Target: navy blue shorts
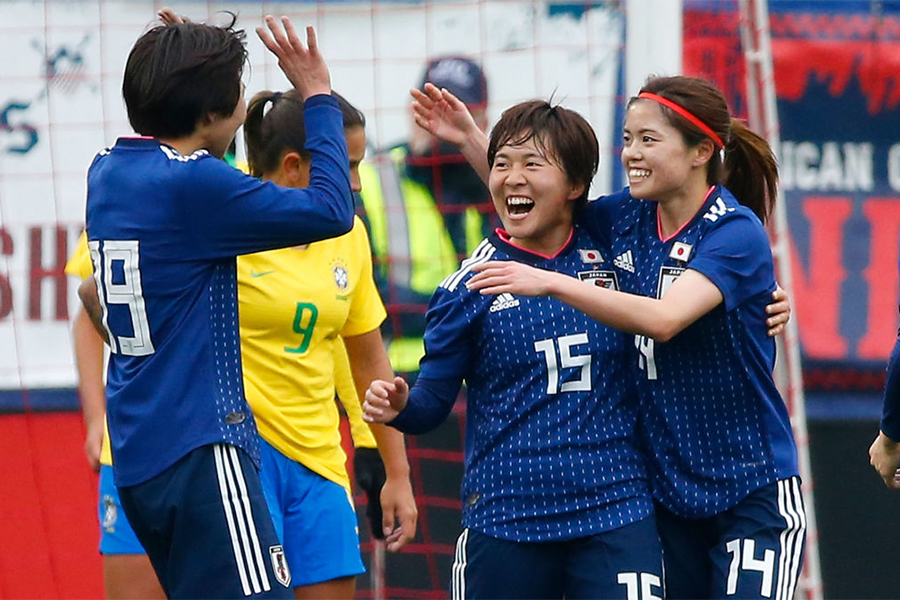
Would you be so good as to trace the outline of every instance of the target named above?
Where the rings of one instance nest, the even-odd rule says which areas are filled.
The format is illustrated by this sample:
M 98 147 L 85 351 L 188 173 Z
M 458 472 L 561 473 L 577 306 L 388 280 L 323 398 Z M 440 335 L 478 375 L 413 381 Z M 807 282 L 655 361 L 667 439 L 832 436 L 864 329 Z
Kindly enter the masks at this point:
M 119 488 L 121 503 L 138 538 L 146 550 L 164 590 L 169 598 L 293 598 L 288 567 L 262 492 L 257 470 L 245 452 L 227 443 L 198 447 L 160 474 L 141 484 Z
M 800 490 L 800 478 L 795 477 L 770 484 L 753 492 L 730 509 L 712 517 L 697 519 L 683 519 L 660 506 L 656 506 L 657 522 L 664 550 L 667 597 L 676 600 L 692 599 L 761 598 L 772 600 L 785 600 L 793 597 L 801 569 L 805 542 L 806 518 Z
M 458 538 L 451 578 L 451 596 L 453 600 L 474 599 L 562 599 L 573 600 L 593 598 L 659 600 L 663 597 L 663 569 L 660 543 L 653 516 L 611 531 L 569 540 L 531 543 L 497 539 L 466 528 Z

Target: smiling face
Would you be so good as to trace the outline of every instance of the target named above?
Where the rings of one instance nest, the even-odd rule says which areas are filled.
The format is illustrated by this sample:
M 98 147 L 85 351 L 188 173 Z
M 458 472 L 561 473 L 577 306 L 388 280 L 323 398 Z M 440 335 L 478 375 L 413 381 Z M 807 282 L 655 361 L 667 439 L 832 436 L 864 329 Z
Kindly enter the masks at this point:
M 583 186 L 574 186 L 563 171 L 550 156 L 539 147 L 533 138 L 520 144 L 500 146 L 495 155 L 489 178 L 489 187 L 496 212 L 514 243 L 532 251 L 547 255 L 554 255 L 567 240 L 571 232 L 575 202 L 583 192 Z
M 711 142 L 704 142 L 697 146 L 689 147 L 680 131 L 671 125 L 665 117 L 659 104 L 651 100 L 637 99 L 630 104 L 626 113 L 621 160 L 626 170 L 632 197 L 663 202 L 681 197 L 689 189 L 693 189 L 698 177 L 702 180 L 700 186 L 705 186 L 706 170 L 705 166 L 708 161 Z

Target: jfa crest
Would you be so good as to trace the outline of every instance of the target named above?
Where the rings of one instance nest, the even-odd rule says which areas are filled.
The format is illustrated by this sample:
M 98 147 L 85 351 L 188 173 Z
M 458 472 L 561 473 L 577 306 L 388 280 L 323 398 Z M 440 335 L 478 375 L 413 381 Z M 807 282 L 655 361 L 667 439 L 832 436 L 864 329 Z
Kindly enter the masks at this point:
M 578 276 L 580 280 L 592 283 L 596 286 L 614 290 L 619 290 L 616 272 L 612 271 L 606 270 L 593 270 L 591 271 L 578 272 Z
M 658 284 L 658 290 L 657 299 L 661 299 L 665 293 L 672 284 L 686 269 L 682 267 L 661 266 L 660 270 Z
M 274 574 L 277 581 L 285 587 L 289 587 L 291 582 L 291 576 L 289 568 L 284 555 L 283 547 L 279 545 L 269 547 L 269 553 L 272 564 Z

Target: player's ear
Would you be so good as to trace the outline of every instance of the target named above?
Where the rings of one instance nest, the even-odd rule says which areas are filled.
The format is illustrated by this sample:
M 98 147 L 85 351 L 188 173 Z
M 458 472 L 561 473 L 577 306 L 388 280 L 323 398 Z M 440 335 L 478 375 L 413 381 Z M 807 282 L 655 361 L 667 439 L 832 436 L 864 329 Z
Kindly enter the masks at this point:
M 287 151 L 281 156 L 280 168 L 289 184 L 294 187 L 304 178 L 306 166 L 304 158 L 297 151 Z
M 567 197 L 568 200 L 576 200 L 584 194 L 586 185 L 582 184 L 574 184 L 570 186 L 570 191 Z
M 707 138 L 703 140 L 694 148 L 695 154 L 693 162 L 694 166 L 701 166 L 709 162 L 711 158 L 716 151 L 716 147 L 710 139 Z

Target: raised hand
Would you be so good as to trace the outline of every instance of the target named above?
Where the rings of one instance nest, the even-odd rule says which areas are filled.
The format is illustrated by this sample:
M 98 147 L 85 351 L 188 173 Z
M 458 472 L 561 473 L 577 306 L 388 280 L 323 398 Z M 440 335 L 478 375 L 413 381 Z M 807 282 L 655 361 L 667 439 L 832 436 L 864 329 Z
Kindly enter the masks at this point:
M 469 135 L 480 130 L 474 119 L 464 103 L 447 90 L 438 88 L 431 83 L 425 83 L 423 90 L 411 89 L 410 93 L 414 99 L 412 106 L 416 123 L 431 134 L 445 141 L 459 145 L 463 144 Z
M 278 59 L 278 64 L 282 71 L 304 100 L 316 95 L 331 93 L 330 75 L 326 63 L 319 51 L 316 35 L 312 26 L 306 27 L 307 41 L 305 47 L 288 17 L 281 17 L 281 27 L 273 16 L 267 15 L 264 20 L 268 30 L 259 26 L 256 31 L 262 42 Z
M 366 392 L 363 408 L 363 420 L 370 423 L 388 423 L 394 420 L 407 404 L 409 393 L 409 384 L 401 377 L 395 377 L 393 382 L 378 380 L 373 381 Z
M 187 23 L 191 22 L 188 18 L 177 14 L 169 7 L 164 7 L 163 9 L 159 10 L 157 14 L 161 21 L 166 25 L 170 25 Z

